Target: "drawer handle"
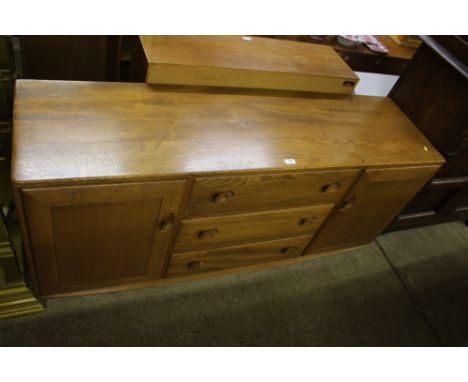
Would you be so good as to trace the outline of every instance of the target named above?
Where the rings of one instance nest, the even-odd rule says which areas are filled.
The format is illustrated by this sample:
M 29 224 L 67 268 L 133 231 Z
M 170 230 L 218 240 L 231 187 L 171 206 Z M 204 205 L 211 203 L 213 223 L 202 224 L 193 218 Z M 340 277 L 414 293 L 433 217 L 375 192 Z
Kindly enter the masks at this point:
M 187 264 L 187 268 L 190 269 L 194 270 L 202 268 L 205 264 L 204 261 L 192 261 Z
M 211 238 L 215 236 L 218 232 L 218 230 L 216 229 L 212 229 L 208 230 L 200 231 L 198 234 L 198 238 L 201 239 Z
M 301 226 L 314 224 L 316 222 L 317 218 L 318 217 L 307 217 L 309 218 L 304 218 L 300 220 L 300 224 Z
M 291 246 L 289 247 L 285 247 L 281 249 L 281 253 L 284 254 L 290 254 L 297 253 L 299 251 L 299 247 L 295 246 Z
M 169 215 L 159 223 L 159 226 L 160 230 L 167 231 L 171 230 L 174 226 L 175 221 L 175 217 L 172 213 L 171 215 Z
M 224 192 L 220 192 L 213 195 L 212 201 L 215 203 L 224 203 L 229 201 L 235 198 L 235 193 L 232 191 L 228 191 Z
M 353 207 L 354 203 L 354 200 L 349 200 L 347 201 L 346 201 L 342 204 L 341 211 L 345 211 L 349 210 Z
M 340 183 L 334 183 L 332 184 L 323 186 L 322 188 L 322 192 L 325 193 L 332 193 L 339 189 L 341 185 Z
M 351 81 L 347 80 L 349 81 L 344 81 L 343 84 L 344 87 L 353 87 L 355 83 L 355 81 Z

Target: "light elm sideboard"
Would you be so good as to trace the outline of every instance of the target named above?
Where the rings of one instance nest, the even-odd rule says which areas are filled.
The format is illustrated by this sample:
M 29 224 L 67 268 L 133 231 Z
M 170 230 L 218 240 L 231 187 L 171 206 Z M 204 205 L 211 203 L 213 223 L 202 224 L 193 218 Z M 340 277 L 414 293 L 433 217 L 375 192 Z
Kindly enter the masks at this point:
M 371 242 L 438 170 L 444 160 L 428 141 L 389 98 L 363 96 L 329 97 L 290 97 L 270 95 L 199 93 L 158 89 L 145 84 L 101 83 L 21 80 L 17 82 L 14 111 L 12 179 L 28 263 L 35 293 L 40 296 L 57 296 L 153 285 L 296 262 Z

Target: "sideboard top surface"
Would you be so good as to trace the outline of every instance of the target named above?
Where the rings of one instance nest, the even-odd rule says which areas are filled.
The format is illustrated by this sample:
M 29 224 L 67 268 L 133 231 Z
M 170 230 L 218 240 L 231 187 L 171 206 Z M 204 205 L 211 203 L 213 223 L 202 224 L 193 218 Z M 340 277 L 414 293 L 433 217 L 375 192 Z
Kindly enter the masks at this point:
M 112 180 L 170 178 L 183 176 L 232 172 L 259 172 L 320 169 L 442 164 L 444 160 L 428 141 L 389 98 L 360 96 L 327 99 L 239 94 L 235 95 L 165 91 L 145 84 L 18 80 L 16 84 L 13 124 L 12 180 L 16 184 L 32 184 L 62 181 L 83 183 L 106 179 Z
M 147 36 L 140 37 L 149 64 L 167 64 L 203 67 L 212 67 L 261 71 L 281 72 L 348 79 L 358 79 L 351 69 L 331 47 L 326 46 L 258 37 L 244 36 Z

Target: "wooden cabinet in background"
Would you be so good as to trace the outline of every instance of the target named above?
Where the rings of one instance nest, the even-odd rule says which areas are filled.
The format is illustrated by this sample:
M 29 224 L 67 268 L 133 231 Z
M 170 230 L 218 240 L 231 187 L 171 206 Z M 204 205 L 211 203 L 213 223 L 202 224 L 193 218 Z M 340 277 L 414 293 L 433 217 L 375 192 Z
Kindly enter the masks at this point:
M 379 97 L 289 97 L 277 95 L 218 94 L 163 90 L 143 84 L 36 81 L 17 81 L 15 104 L 12 177 L 28 262 L 37 295 L 51 296 L 144 286 L 300 261 L 332 249 L 344 249 L 370 242 L 439 168 L 444 159 L 390 99 Z
M 36 35 L 34 36 L 20 36 L 22 67 L 23 65 L 23 78 L 32 79 L 67 80 L 96 81 L 117 81 L 120 77 L 121 45 L 121 36 L 90 35 L 86 36 L 62 36 L 56 35 L 44 36 Z
M 422 36 L 423 43 L 408 67 L 399 79 L 389 95 L 401 109 L 440 152 L 445 157 L 446 162 L 433 179 L 420 191 L 386 230 L 397 230 L 457 220 L 468 220 L 468 52 L 468 40 L 466 36 Z
M 306 43 L 319 44 L 324 44 L 333 48 L 350 67 L 354 71 L 400 75 L 406 67 L 415 53 L 415 49 L 399 45 L 393 40 L 393 36 L 385 35 L 376 35 L 379 41 L 384 44 L 389 51 L 387 54 L 376 53 L 367 48 L 364 44 L 352 47 L 343 46 L 336 41 L 336 36 L 332 35 L 315 36 L 305 35 L 271 35 L 266 37 L 287 40 L 298 41 Z

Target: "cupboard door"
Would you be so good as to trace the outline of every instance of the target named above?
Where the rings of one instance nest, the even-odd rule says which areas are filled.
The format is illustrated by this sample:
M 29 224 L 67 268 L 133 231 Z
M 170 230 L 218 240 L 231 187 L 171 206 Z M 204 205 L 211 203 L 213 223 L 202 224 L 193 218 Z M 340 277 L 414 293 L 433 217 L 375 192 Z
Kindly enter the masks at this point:
M 425 167 L 393 168 L 365 170 L 361 176 L 348 194 L 331 215 L 322 228 L 317 233 L 305 253 L 313 253 L 333 250 L 370 243 L 390 222 L 435 173 L 440 166 Z
M 167 261 L 168 251 L 178 224 L 179 211 L 185 187 L 185 181 L 158 182 L 35 189 L 27 189 L 23 191 L 24 204 L 30 243 L 41 295 L 72 291 L 124 284 L 162 277 Z

